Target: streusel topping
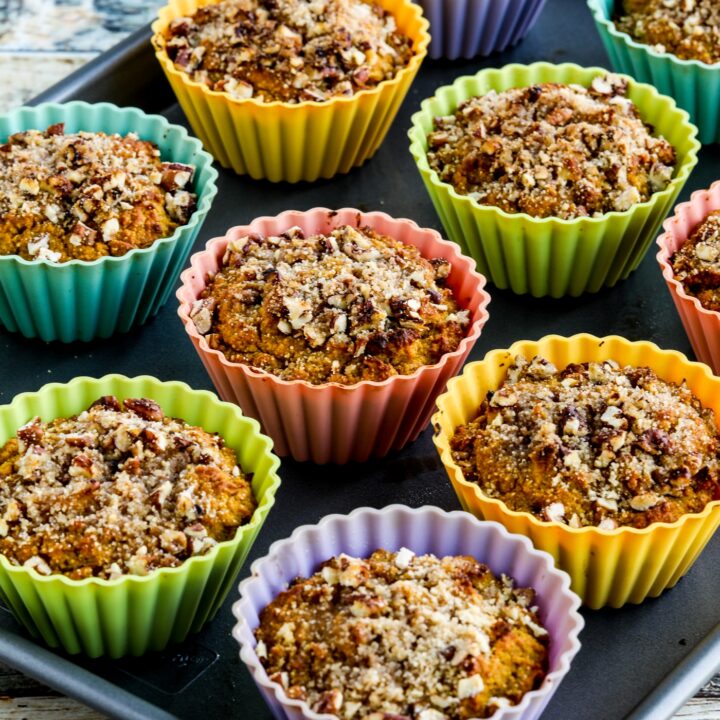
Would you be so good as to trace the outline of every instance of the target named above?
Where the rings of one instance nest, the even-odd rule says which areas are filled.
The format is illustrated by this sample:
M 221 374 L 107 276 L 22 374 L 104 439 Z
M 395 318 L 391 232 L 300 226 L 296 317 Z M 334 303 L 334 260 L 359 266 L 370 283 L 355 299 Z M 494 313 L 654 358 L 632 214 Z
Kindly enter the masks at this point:
M 380 549 L 364 560 L 343 555 L 327 560 L 311 578 L 297 580 L 261 612 L 256 651 L 271 679 L 282 684 L 288 697 L 306 701 L 314 711 L 353 720 L 462 720 L 488 717 L 499 708 L 517 704 L 525 693 L 538 687 L 546 674 L 548 634 L 538 616 L 532 588 L 515 588 L 508 577 L 495 578 L 489 568 L 470 557 L 416 556 L 405 548 L 394 554 Z
M 250 519 L 256 506 L 247 475 L 238 467 L 235 453 L 217 436 L 165 415 L 154 401 L 144 398 L 127 399 L 122 403 L 112 396 L 105 396 L 77 416 L 44 422 L 35 417 L 0 449 L 0 552 L 14 564 L 23 565 L 45 575 L 60 573 L 76 580 L 92 576 L 111 579 L 127 574 L 144 575 L 157 568 L 177 566 L 191 556 L 204 554 L 219 542 L 232 538 L 238 527 Z
M 596 217 L 611 211 L 625 211 L 670 184 L 676 160 L 674 148 L 662 137 L 653 137 L 651 128 L 643 123 L 635 106 L 626 96 L 628 83 L 618 75 L 595 78 L 590 87 L 549 83 L 490 93 L 463 101 L 453 115 L 435 118 L 434 131 L 428 135 L 428 161 L 441 179 L 481 204 L 495 206 L 509 213 L 526 213 L 537 218 L 552 217 L 567 219 L 586 216 Z
M 654 522 L 673 522 L 684 514 L 700 512 L 711 500 L 720 499 L 719 437 L 712 411 L 705 409 L 684 383 L 679 385 L 661 380 L 649 367 L 620 367 L 614 362 L 571 364 L 561 371 L 541 357 L 529 361 L 517 356 L 503 384 L 484 401 L 475 420 L 458 428 L 451 444 L 453 456 L 467 479 L 477 483 L 485 494 L 501 500 L 513 510 L 532 513 L 544 520 L 560 522 L 576 528 L 591 525 L 607 529 L 623 526 L 642 528 Z
M 684 60 L 697 60 L 704 63 L 711 64 L 720 62 L 720 4 L 715 0 L 622 0 L 622 12 L 616 20 L 617 29 L 628 34 L 638 42 L 649 45 L 659 52 L 668 52 Z
M 400 69 L 406 66 L 413 54 L 411 40 L 397 30 L 394 17 L 376 3 L 359 0 L 226 0 L 198 9 L 194 15 L 173 20 L 160 40 L 177 68 L 187 73 L 191 79 L 208 85 L 212 90 L 223 91 L 236 99 L 255 98 L 262 101 L 280 101 L 292 103 L 307 101 L 321 102 L 336 96 L 348 96 L 394 77 Z
M 123 255 L 133 248 L 150 246 L 157 239 L 170 236 L 177 226 L 187 223 L 195 207 L 196 196 L 190 191 L 194 168 L 188 165 L 162 161 L 157 147 L 131 133 L 126 135 L 84 132 L 66 134 L 62 122 L 43 131 L 31 130 L 12 135 L 4 145 L 0 145 L 0 255 L 18 254 L 26 260 L 43 259 L 53 262 L 64 262 L 71 259 L 92 260 L 108 255 Z
M 444 353 L 455 351 L 469 324 L 469 311 L 459 309 L 450 289 L 443 286 L 452 269 L 446 259 L 425 260 L 417 248 L 366 228 L 344 225 L 327 234 L 306 235 L 296 226 L 278 236 L 247 235 L 229 242 L 220 271 L 212 278 L 189 314 L 199 333 L 206 336 L 209 347 L 220 350 L 232 362 L 244 363 L 286 379 L 303 379 L 313 383 L 333 382 L 350 383 L 362 380 L 382 380 L 395 374 L 409 374 L 422 365 L 435 364 Z

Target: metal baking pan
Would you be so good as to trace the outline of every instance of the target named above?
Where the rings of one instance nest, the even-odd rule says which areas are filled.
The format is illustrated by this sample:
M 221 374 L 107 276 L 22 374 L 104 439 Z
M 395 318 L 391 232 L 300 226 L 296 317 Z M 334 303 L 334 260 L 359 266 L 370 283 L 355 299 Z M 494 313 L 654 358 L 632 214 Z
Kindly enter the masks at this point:
M 715 537 L 680 584 L 659 598 L 618 610 L 586 611 L 581 651 L 544 715 L 544 720 L 666 719 L 702 686 L 720 666 L 720 573 L 720 537 Z M 537 25 L 518 47 L 483 61 L 426 62 L 379 153 L 363 167 L 336 179 L 289 186 L 254 181 L 221 171 L 219 195 L 197 243 L 197 249 L 230 226 L 292 208 L 302 210 L 319 206 L 380 210 L 442 230 L 409 153 L 406 132 L 419 101 L 459 75 L 472 73 L 482 67 L 540 60 L 608 66 L 608 62 L 584 2 L 577 0 L 549 0 Z M 233 592 L 217 616 L 198 636 L 162 654 L 114 661 L 66 657 L 31 640 L 8 612 L 0 612 L 0 660 L 109 715 L 120 718 L 270 718 L 269 714 L 239 658 L 235 642 L 231 639 Z M 414 444 L 381 460 L 339 468 L 282 461 L 282 489 L 238 581 L 247 574 L 250 562 L 266 552 L 271 542 L 290 534 L 297 525 L 317 522 L 324 514 L 400 502 L 413 506 L 430 504 L 453 510 L 459 506 L 431 441 L 429 428 Z M 617 287 L 575 299 L 539 300 L 491 289 L 490 319 L 470 359 L 480 359 L 488 350 L 551 333 L 567 335 L 582 331 L 644 339 L 690 354 L 691 350 L 651 250 L 639 270 Z M 165 380 L 180 379 L 197 388 L 213 388 L 178 319 L 174 296 L 160 314 L 145 326 L 105 341 L 68 345 L 40 343 L 0 331 L 0 402 L 9 402 L 18 392 L 34 390 L 51 381 L 65 382 L 78 375 L 99 376 L 111 371 L 132 375 L 148 373 Z M 145 28 L 36 99 L 40 101 L 107 100 L 165 114 L 172 122 L 185 123 L 156 65 Z M 700 163 L 684 193 L 710 185 L 720 164 L 719 147 L 703 148 Z

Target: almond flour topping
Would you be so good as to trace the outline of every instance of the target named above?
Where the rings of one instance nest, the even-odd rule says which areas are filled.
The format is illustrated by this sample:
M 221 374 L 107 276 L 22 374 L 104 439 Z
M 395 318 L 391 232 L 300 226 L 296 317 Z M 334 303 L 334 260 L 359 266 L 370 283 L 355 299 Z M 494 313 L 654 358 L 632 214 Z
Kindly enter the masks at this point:
M 445 259 L 424 260 L 417 248 L 367 229 L 344 225 L 329 233 L 306 236 L 297 226 L 278 236 L 247 235 L 229 242 L 222 266 L 189 313 L 199 333 L 205 335 L 210 347 L 221 351 L 229 361 L 244 363 L 286 379 L 303 379 L 313 383 L 333 382 L 350 383 L 365 380 L 382 380 L 397 374 L 410 374 L 420 366 L 436 363 L 443 354 L 454 351 L 465 334 L 470 311 L 459 309 L 450 289 L 443 286 L 452 269 Z
M 704 63 L 711 64 L 720 62 L 720 4 L 715 0 L 623 0 L 622 5 L 622 13 L 616 20 L 617 29 L 628 34 L 638 42 L 649 45 L 659 52 L 670 53 L 684 60 L 697 60 Z
M 295 103 L 306 101 L 322 102 L 336 96 L 348 96 L 394 77 L 400 69 L 407 65 L 413 53 L 411 40 L 397 30 L 394 17 L 377 4 L 358 0 L 227 0 L 200 8 L 192 17 L 182 17 L 172 21 L 160 41 L 177 68 L 187 73 L 192 80 L 208 85 L 213 90 L 227 92 L 232 98 Z
M 326 561 L 311 578 L 297 580 L 261 612 L 256 651 L 271 680 L 282 684 L 288 697 L 306 701 L 315 712 L 330 713 L 344 720 L 463 720 L 488 717 L 498 708 L 517 704 L 525 693 L 539 687 L 548 669 L 548 636 L 533 605 L 534 590 L 514 588 L 509 577 L 494 578 L 488 567 L 469 557 L 416 556 L 405 548 L 396 554 L 377 549 L 368 560 L 341 555 Z
M 651 128 L 643 123 L 634 104 L 626 97 L 627 82 L 615 74 L 595 78 L 590 87 L 547 83 L 474 97 L 460 104 L 454 115 L 436 118 L 433 131 L 428 136 L 428 161 L 441 179 L 481 204 L 495 206 L 509 213 L 526 213 L 537 218 L 552 217 L 567 219 L 586 216 L 597 217 L 612 211 L 625 211 L 667 187 L 671 180 L 676 160 L 674 148 L 662 137 L 653 137 Z
M 110 580 L 126 574 L 145 575 L 156 568 L 177 566 L 190 556 L 206 554 L 218 542 L 233 538 L 238 526 L 250 520 L 256 506 L 248 477 L 239 469 L 234 451 L 225 447 L 220 437 L 165 415 L 154 401 L 142 398 L 124 400 L 124 406 L 114 397 L 107 395 L 79 415 L 45 423 L 35 417 L 0 449 L 0 551 L 11 563 L 28 567 L 43 575 L 61 573 L 75 580 L 93 576 Z
M 120 256 L 135 248 L 149 246 L 157 239 L 170 236 L 177 226 L 187 223 L 195 207 L 196 197 L 191 191 L 194 168 L 188 165 L 162 161 L 157 147 L 131 133 L 125 136 L 85 132 L 65 134 L 63 124 L 56 124 L 43 131 L 31 130 L 11 135 L 6 144 L 0 146 L 0 255 L 18 255 L 27 260 L 42 259 L 57 263 L 75 259 L 90 261 L 106 255 Z
M 575 528 L 590 525 L 608 529 L 624 526 L 643 528 L 654 522 L 673 522 L 685 514 L 701 512 L 708 502 L 720 499 L 719 437 L 712 411 L 705 409 L 684 383 L 679 385 L 664 381 L 647 367 L 620 367 L 614 362 L 570 364 L 561 372 L 540 356 L 529 362 L 517 356 L 503 384 L 484 401 L 475 420 L 457 429 L 451 444 L 453 457 L 469 480 L 477 483 L 485 494 L 501 500 L 513 510 L 532 513 L 543 520 L 563 523 Z

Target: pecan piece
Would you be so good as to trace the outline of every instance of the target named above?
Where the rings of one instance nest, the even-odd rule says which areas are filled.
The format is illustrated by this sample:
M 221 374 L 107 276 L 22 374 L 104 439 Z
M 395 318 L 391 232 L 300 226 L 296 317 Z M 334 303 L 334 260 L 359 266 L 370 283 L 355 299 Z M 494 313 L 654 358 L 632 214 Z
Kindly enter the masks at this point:
M 143 419 L 150 421 L 162 421 L 164 416 L 161 408 L 155 401 L 145 398 L 129 398 L 124 401 L 125 408 Z
M 117 411 L 121 411 L 121 406 L 119 400 L 114 396 L 111 395 L 107 396 L 103 396 L 91 404 L 90 408 L 96 407 L 100 407 L 104 409 Z
M 91 245 L 95 244 L 98 235 L 97 231 L 81 222 L 77 222 L 73 228 L 69 239 L 70 243 L 77 246 L 82 245 Z
M 25 425 L 18 429 L 17 434 L 18 439 L 24 443 L 26 447 L 33 446 L 40 446 L 42 443 L 44 431 L 39 417 L 36 417 Z
M 180 163 L 169 162 L 165 162 L 160 165 L 162 176 L 160 184 L 167 191 L 172 191 L 184 188 L 192 179 L 195 169 L 193 166 Z
M 51 125 L 47 128 L 45 132 L 46 136 L 55 136 L 64 134 L 64 123 L 61 122 Z

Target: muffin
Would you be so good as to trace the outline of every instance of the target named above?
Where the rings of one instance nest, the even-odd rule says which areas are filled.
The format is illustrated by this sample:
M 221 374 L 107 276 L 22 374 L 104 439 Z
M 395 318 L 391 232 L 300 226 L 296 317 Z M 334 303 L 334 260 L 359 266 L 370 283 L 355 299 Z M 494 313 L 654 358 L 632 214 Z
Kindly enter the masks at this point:
M 199 630 L 219 609 L 272 505 L 280 482 L 276 472 L 279 462 L 255 421 L 244 417 L 236 406 L 221 402 L 209 392 L 192 390 L 184 383 L 110 375 L 100 379 L 78 378 L 66 384 L 53 383 L 33 393 L 24 393 L 0 408 L 0 544 L 0 593 L 15 617 L 34 637 L 72 654 L 117 657 L 161 650 Z
M 274 4 L 225 0 L 220 3 L 200 3 L 195 0 L 170 0 L 153 26 L 155 53 L 192 127 L 218 161 L 238 173 L 276 181 L 314 180 L 349 171 L 371 157 L 380 145 L 426 53 L 429 37 L 420 8 L 409 0 L 322 0 L 318 2 L 299 0 Z
M 274 441 L 278 453 L 316 462 L 344 462 L 382 455 L 415 439 L 428 422 L 435 396 L 463 362 L 487 318 L 484 279 L 473 271 L 473 263 L 434 231 L 378 213 L 318 208 L 303 213 L 290 211 L 273 218 L 259 218 L 209 242 L 205 251 L 194 255 L 178 292 L 179 313 L 187 332 L 221 396 L 240 405 L 245 413 L 258 419 Z
M 241 645 L 240 655 L 276 718 L 317 718 L 321 712 L 340 717 L 399 717 L 426 720 L 473 717 L 537 719 L 565 674 L 578 647 L 577 635 L 583 624 L 576 596 L 568 590 L 566 575 L 554 568 L 548 555 L 534 550 L 526 538 L 510 535 L 497 523 L 481 523 L 468 514 L 428 507 L 416 509 L 395 505 L 379 510 L 360 508 L 348 516 L 330 515 L 316 525 L 296 529 L 292 537 L 272 544 L 269 555 L 253 563 L 252 575 L 240 585 L 240 599 L 232 608 L 238 622 L 232 633 Z
M 163 118 L 107 104 L 65 103 L 15 109 L 0 118 L 0 323 L 8 330 L 47 341 L 87 341 L 125 331 L 155 315 L 163 306 L 217 192 L 212 159 L 184 129 L 170 124 Z
M 423 102 L 410 130 L 411 150 L 431 199 L 449 236 L 477 261 L 480 269 L 499 287 L 536 296 L 574 296 L 616 284 L 638 266 L 665 214 L 697 161 L 696 130 L 670 98 L 659 96 L 653 88 L 596 68 L 538 63 L 529 66 L 511 65 L 501 69 L 487 69 L 438 90 L 436 96 Z M 609 130 L 623 139 L 614 147 Z
M 720 495 L 718 491 L 716 422 L 720 413 L 720 381 L 703 364 L 693 363 L 675 351 L 661 350 L 649 342 L 631 342 L 615 336 L 600 338 L 585 334 L 566 338 L 550 335 L 536 342 L 520 341 L 506 350 L 491 351 L 482 361 L 468 364 L 460 377 L 449 381 L 447 391 L 438 398 L 434 441 L 463 507 L 482 518 L 500 521 L 508 530 L 528 536 L 536 547 L 547 550 L 571 576 L 573 588 L 590 608 L 637 603 L 673 587 L 688 570 L 720 523 Z

